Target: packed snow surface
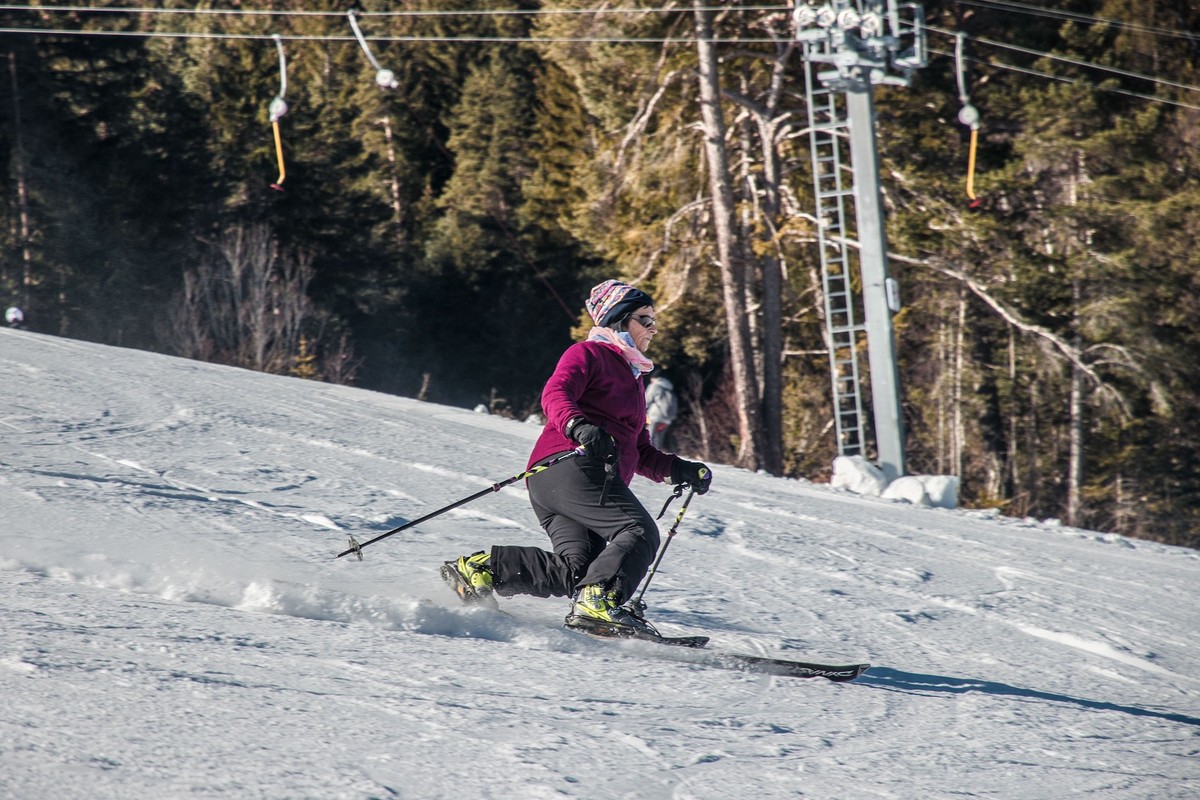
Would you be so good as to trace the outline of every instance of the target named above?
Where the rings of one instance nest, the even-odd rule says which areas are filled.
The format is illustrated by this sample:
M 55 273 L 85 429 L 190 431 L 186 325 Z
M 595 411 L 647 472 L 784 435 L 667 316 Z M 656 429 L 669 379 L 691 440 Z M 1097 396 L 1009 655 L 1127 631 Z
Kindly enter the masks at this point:
M 502 600 L 506 614 L 462 607 L 437 576 L 442 561 L 498 543 L 540 545 L 545 541 L 519 483 L 365 548 L 363 560 L 336 557 L 352 535 L 363 541 L 521 472 L 538 426 L 391 396 L 15 331 L 0 331 L 0 698 L 0 797 L 9 798 L 765 798 L 1198 798 L 1200 794 L 1200 559 L 1194 551 L 965 510 L 922 507 L 717 465 L 712 493 L 694 500 L 646 594 L 650 617 L 666 634 L 709 634 L 718 650 L 836 662 L 869 660 L 873 669 L 852 684 L 748 674 L 704 664 L 701 652 L 593 639 L 561 629 L 565 598 Z M 638 478 L 634 489 L 656 513 L 671 488 Z

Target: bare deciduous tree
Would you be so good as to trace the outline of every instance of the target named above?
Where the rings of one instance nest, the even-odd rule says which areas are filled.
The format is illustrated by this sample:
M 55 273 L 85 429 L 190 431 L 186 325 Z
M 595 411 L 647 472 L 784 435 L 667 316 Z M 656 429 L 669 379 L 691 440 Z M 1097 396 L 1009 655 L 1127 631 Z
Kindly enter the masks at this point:
M 315 274 L 310 253 L 283 253 L 266 225 L 238 226 L 212 244 L 211 252 L 195 268 L 185 273 L 183 288 L 177 296 L 170 313 L 171 330 L 165 335 L 177 354 L 194 359 L 224 363 L 277 374 L 294 374 L 298 359 L 316 351 L 318 377 L 332 382 L 348 383 L 358 366 L 346 335 L 335 338 L 329 334 L 330 314 L 313 303 L 307 290 Z
M 718 66 L 711 21 L 712 12 L 696 3 L 694 10 L 698 55 L 700 105 L 709 175 L 713 222 L 723 289 L 725 312 L 729 338 L 730 357 L 738 403 L 738 464 L 756 469 L 761 467 L 764 449 L 759 385 L 754 367 L 754 351 L 746 302 L 746 266 L 740 243 L 734 234 L 734 203 L 726 141 L 726 128 L 722 111 Z

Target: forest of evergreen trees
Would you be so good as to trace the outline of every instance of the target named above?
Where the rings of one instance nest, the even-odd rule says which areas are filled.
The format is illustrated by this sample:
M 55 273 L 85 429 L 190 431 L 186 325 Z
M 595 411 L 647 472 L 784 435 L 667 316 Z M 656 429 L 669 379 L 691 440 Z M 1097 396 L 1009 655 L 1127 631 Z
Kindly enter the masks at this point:
M 816 235 L 803 66 L 789 3 L 537 0 L 277 0 L 185 5 L 129 0 L 0 9 L 0 159 L 0 306 L 20 305 L 32 330 L 326 380 L 521 417 L 537 410 L 540 388 L 564 347 L 584 330 L 583 297 L 603 277 L 622 276 L 656 297 L 662 328 L 651 355 L 678 387 L 683 415 L 673 433 L 677 449 L 709 460 L 825 481 L 836 451 Z M 1200 3 L 1168 0 L 927 0 L 930 60 L 907 87 L 880 87 L 875 94 L 888 246 L 905 305 L 895 318 L 909 473 L 959 474 L 963 504 L 1195 547 L 1200 540 Z M 965 33 L 966 83 L 981 118 L 973 203 L 966 193 L 969 130 L 957 121 L 962 102 L 954 56 L 956 32 Z M 277 34 L 287 60 L 281 171 L 268 109 L 282 89 Z M 376 61 L 396 78 L 385 87 L 348 21 L 352 9 Z

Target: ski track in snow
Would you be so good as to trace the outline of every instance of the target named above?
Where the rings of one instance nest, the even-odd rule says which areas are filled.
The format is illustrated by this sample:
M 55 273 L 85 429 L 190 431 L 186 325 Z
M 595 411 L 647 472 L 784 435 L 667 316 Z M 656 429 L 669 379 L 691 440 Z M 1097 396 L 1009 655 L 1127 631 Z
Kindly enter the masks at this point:
M 717 649 L 820 661 L 870 660 L 875 666 L 855 683 L 841 685 L 733 672 L 704 665 L 705 653 L 645 644 L 596 641 L 559 628 L 566 600 L 519 598 L 501 602 L 513 616 L 457 606 L 436 575 L 441 561 L 497 543 L 544 544 L 520 483 L 364 549 L 364 560 L 334 559 L 351 533 L 363 541 L 521 471 L 538 427 L 373 393 L 19 332 L 0 330 L 0 364 L 13 379 L 0 401 L 0 689 L 8 706 L 0 721 L 0 798 L 173 797 L 869 798 L 1192 798 L 1200 795 L 1199 553 L 1105 534 L 997 518 L 982 512 L 920 509 L 717 465 L 714 491 L 695 500 L 645 598 L 665 633 L 709 633 Z M 670 490 L 638 478 L 634 489 L 655 513 Z

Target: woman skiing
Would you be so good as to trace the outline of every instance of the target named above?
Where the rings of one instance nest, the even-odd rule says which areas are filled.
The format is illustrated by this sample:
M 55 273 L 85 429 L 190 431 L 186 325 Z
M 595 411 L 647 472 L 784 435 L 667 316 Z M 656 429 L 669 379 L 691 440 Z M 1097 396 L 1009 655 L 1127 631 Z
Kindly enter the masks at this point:
M 644 352 L 658 331 L 653 300 L 641 290 L 617 280 L 608 280 L 594 287 L 585 305 L 595 324 L 586 340 L 567 348 L 542 392 L 542 405 L 547 421 L 529 459 L 529 468 L 581 447 L 584 453 L 546 470 L 527 482 L 532 507 L 549 537 L 553 552 L 534 547 L 501 545 L 444 563 L 440 573 L 465 602 L 497 606 L 494 595 L 572 596 L 567 626 L 612 635 L 657 635 L 637 610 L 623 605 L 634 593 L 652 562 L 660 542 L 656 522 L 627 486 L 635 472 L 657 482 L 689 483 L 701 495 L 709 490 L 712 474 L 706 465 L 655 449 L 645 428 L 646 412 L 642 376 L 654 368 Z

